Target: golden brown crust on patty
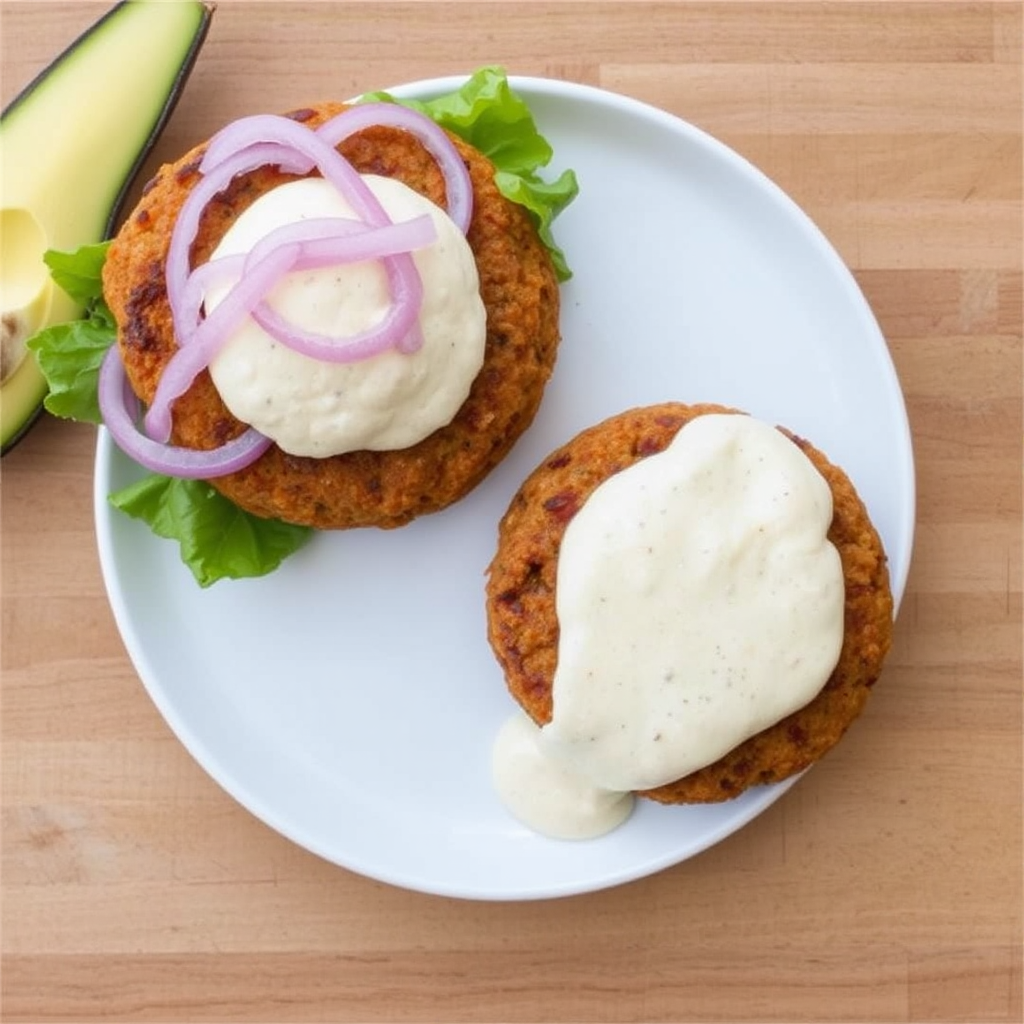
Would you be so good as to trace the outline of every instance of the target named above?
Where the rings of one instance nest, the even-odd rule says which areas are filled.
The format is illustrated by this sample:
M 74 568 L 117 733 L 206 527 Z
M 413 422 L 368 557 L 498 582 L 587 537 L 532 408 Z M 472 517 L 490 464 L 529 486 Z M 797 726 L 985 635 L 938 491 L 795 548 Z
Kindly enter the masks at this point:
M 647 456 L 662 451 L 685 424 L 700 414 L 737 412 L 720 406 L 668 403 L 624 412 L 586 430 L 552 454 L 524 481 L 500 524 L 497 552 L 489 568 L 487 587 L 488 636 L 513 697 L 539 725 L 550 721 L 559 631 L 554 603 L 559 548 L 568 522 L 602 481 Z M 808 705 L 739 745 L 721 759 L 681 779 L 640 794 L 664 803 L 714 802 L 731 799 L 752 785 L 778 782 L 808 767 L 834 746 L 861 711 L 891 643 L 893 606 L 884 551 L 864 506 L 846 475 L 808 442 L 793 438 L 829 483 L 835 508 L 828 536 L 840 554 L 845 580 L 845 635 L 838 664 L 821 692 Z
M 386 452 L 360 451 L 324 459 L 290 456 L 274 446 L 251 467 L 210 482 L 237 504 L 255 514 L 323 528 L 397 527 L 422 514 L 442 509 L 465 495 L 502 459 L 534 417 L 555 362 L 558 340 L 559 290 L 551 260 L 524 208 L 505 199 L 494 186 L 494 166 L 477 151 L 452 137 L 468 167 L 474 191 L 474 213 L 467 236 L 478 266 L 481 294 L 487 310 L 487 337 L 484 362 L 466 401 L 451 423 L 410 448 Z M 159 171 L 110 247 L 104 272 L 104 293 L 118 323 L 120 346 L 129 380 L 142 401 L 151 402 L 162 371 L 176 349 L 163 271 L 175 218 L 196 180 L 204 146 L 199 146 Z M 379 127 L 359 132 L 339 149 L 361 172 L 395 177 L 444 207 L 444 182 L 435 162 L 407 132 Z M 174 443 L 201 449 L 216 447 L 244 430 L 223 404 L 206 371 L 174 405 Z M 233 221 L 257 196 L 289 178 L 272 169 L 263 168 L 238 179 L 206 209 L 192 253 L 193 265 L 206 259 Z M 345 108 L 343 104 L 325 104 L 289 115 L 313 128 Z

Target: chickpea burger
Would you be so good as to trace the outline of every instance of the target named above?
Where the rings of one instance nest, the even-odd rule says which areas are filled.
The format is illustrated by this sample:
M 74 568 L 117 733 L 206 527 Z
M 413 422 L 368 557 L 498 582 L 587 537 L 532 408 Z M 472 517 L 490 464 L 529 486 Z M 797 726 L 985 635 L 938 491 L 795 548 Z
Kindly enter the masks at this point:
M 706 803 L 733 799 L 752 786 L 782 781 L 806 768 L 832 749 L 861 712 L 891 644 L 893 609 L 885 554 L 877 532 L 847 475 L 808 441 L 722 406 L 665 404 L 626 411 L 584 431 L 544 460 L 522 484 L 501 522 L 487 584 L 488 634 L 512 696 L 525 713 L 512 717 L 495 744 L 495 784 L 511 809 L 535 828 L 560 837 L 585 837 L 611 828 L 628 813 L 633 793 L 664 803 Z
M 287 528 L 397 527 L 459 501 L 503 458 L 534 417 L 555 362 L 559 339 L 559 283 L 569 272 L 550 235 L 550 221 L 577 193 L 571 170 L 549 183 L 537 174 L 552 152 L 500 69 L 488 68 L 471 77 L 457 92 L 425 103 L 397 102 L 382 93 L 353 104 L 326 102 L 280 115 L 242 117 L 155 174 L 107 250 L 102 267 L 102 298 L 117 334 L 98 371 L 99 412 L 117 445 L 161 480 L 203 482 L 201 492 L 176 485 L 175 500 L 204 498 L 211 488 L 248 516 Z M 136 494 L 120 506 L 135 515 Z M 166 485 L 149 483 L 145 501 Z

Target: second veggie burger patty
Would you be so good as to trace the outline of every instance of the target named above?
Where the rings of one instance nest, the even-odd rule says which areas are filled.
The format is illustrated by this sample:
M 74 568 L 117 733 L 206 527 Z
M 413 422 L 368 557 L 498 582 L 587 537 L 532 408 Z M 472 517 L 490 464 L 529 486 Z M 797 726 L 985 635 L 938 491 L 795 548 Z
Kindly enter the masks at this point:
M 251 466 L 210 482 L 227 497 L 251 513 L 324 529 L 339 529 L 364 526 L 399 527 L 419 515 L 443 509 L 468 493 L 505 455 L 533 419 L 554 365 L 559 341 L 559 289 L 553 264 L 527 212 L 497 191 L 492 162 L 461 140 L 451 137 L 470 174 L 475 208 L 466 237 L 475 259 L 486 316 L 485 358 L 468 397 L 451 422 L 409 448 L 386 451 L 363 450 L 320 458 L 290 455 L 273 446 Z M 198 166 L 206 147 L 202 144 L 159 170 L 110 247 L 104 271 L 104 292 L 118 325 L 119 343 L 129 381 L 143 402 L 152 402 L 160 376 L 177 347 L 163 273 L 175 220 L 191 188 L 199 181 Z M 342 143 L 339 150 L 360 173 L 396 178 L 444 209 L 444 180 L 433 159 L 411 135 L 398 129 L 380 126 L 363 130 Z M 231 415 L 205 370 L 174 404 L 173 442 L 187 447 L 210 449 L 241 433 L 245 426 Z M 290 178 L 274 168 L 263 167 L 239 177 L 206 207 L 192 251 L 193 266 L 206 260 L 233 222 L 257 198 Z M 313 129 L 345 108 L 343 104 L 327 103 L 288 115 Z
M 566 528 L 590 496 L 606 479 L 665 449 L 685 426 L 701 415 L 736 412 L 719 406 L 669 403 L 626 411 L 586 430 L 547 457 L 523 483 L 500 523 L 497 551 L 490 566 L 487 587 L 488 635 L 510 692 L 538 726 L 550 722 L 553 712 L 553 682 L 557 665 L 560 631 L 556 607 L 559 555 Z M 893 606 L 884 551 L 864 506 L 845 473 L 808 442 L 793 438 L 826 482 L 832 495 L 833 513 L 827 537 L 839 553 L 845 592 L 842 646 L 838 663 L 817 696 L 803 707 L 739 744 L 718 760 L 675 781 L 640 793 L 664 803 L 716 802 L 733 798 L 752 785 L 778 782 L 806 768 L 833 747 L 862 710 L 891 644 Z

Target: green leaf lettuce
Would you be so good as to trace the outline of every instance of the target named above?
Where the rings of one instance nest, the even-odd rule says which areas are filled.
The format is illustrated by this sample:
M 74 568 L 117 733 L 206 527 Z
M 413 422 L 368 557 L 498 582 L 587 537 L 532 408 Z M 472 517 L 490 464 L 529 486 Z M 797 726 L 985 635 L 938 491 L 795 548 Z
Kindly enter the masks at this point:
M 546 182 L 538 172 L 551 161 L 552 148 L 538 130 L 532 113 L 524 100 L 513 92 L 503 68 L 492 66 L 479 69 L 457 91 L 426 101 L 397 98 L 386 92 L 368 93 L 361 98 L 365 101 L 396 102 L 421 112 L 471 145 L 491 160 L 497 171 L 495 182 L 504 196 L 529 210 L 535 221 L 540 237 L 551 253 L 559 279 L 565 282 L 571 275 L 564 254 L 554 241 L 551 230 L 552 220 L 578 195 L 578 183 L 574 171 L 566 170 L 553 182 Z
M 156 535 L 178 542 L 181 558 L 201 586 L 206 587 L 223 578 L 259 577 L 276 569 L 285 558 L 309 541 L 312 529 L 250 515 L 203 481 L 185 480 L 152 473 L 109 497 L 112 504 L 126 514 L 146 522 Z M 109 243 L 82 247 L 72 253 L 48 251 L 44 258 L 56 283 L 87 308 L 84 318 L 44 329 L 27 341 L 49 385 L 45 407 L 56 416 L 100 424 L 102 420 L 97 398 L 98 372 L 106 352 L 116 341 L 116 325 L 102 295 L 101 271 Z
M 45 253 L 43 258 L 55 283 L 71 297 L 85 305 L 102 299 L 102 272 L 110 242 L 102 242 L 96 244 L 83 246 L 73 253 L 68 253 L 50 250 Z
M 108 497 L 113 505 L 130 516 L 145 521 L 157 536 L 178 541 L 183 559 L 201 586 L 206 587 L 220 579 L 261 576 L 275 570 L 285 558 L 306 544 L 313 534 L 310 529 L 271 519 L 262 519 L 247 513 L 204 482 L 152 474 Z
M 46 409 L 57 416 L 99 424 L 102 420 L 97 400 L 97 385 L 100 363 L 115 337 L 113 317 L 103 299 L 101 273 L 109 243 L 82 246 L 72 254 L 48 250 L 43 256 L 55 283 L 86 308 L 81 319 L 43 329 L 27 341 L 27 346 L 35 355 L 50 388 L 44 402 Z

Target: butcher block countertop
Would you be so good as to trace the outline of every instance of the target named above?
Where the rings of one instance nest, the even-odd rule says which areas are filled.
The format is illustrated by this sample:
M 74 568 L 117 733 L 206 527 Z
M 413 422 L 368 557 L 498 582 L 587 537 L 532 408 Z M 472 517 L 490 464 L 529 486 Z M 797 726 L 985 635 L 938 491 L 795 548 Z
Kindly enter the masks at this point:
M 153 706 L 124 649 L 102 583 L 91 510 L 95 428 L 44 417 L 2 462 L 2 1020 L 7 1021 L 1022 1021 L 1021 449 L 1022 425 L 1021 4 L 972 2 L 240 3 L 221 1 L 191 80 L 140 180 L 233 117 L 501 63 L 513 73 L 569 79 L 626 94 L 673 112 L 733 147 L 765 171 L 812 216 L 853 271 L 885 334 L 905 395 L 915 448 L 918 504 L 914 559 L 889 661 L 865 713 L 840 746 L 758 819 L 702 854 L 652 876 L 598 892 L 545 901 L 479 902 L 413 893 L 348 872 L 292 844 L 235 803 L 189 756 Z M 4 103 L 104 9 L 98 5 L 13 2 L 0 6 Z

